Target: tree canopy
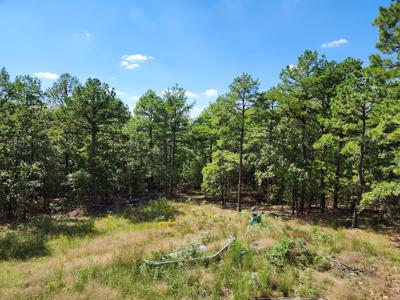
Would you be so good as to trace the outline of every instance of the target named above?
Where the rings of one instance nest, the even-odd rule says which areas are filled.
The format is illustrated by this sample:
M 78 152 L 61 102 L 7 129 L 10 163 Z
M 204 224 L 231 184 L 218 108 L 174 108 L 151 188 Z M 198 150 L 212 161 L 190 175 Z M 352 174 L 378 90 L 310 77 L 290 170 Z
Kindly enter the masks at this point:
M 83 84 L 72 74 L 63 74 L 48 90 L 43 90 L 39 79 L 28 76 L 11 77 L 4 67 L 0 72 L 0 210 L 4 219 L 26 218 L 34 214 L 82 205 L 90 209 L 115 203 L 119 199 L 144 195 L 173 197 L 180 193 L 191 191 L 200 191 L 224 204 L 227 200 L 236 198 L 237 210 L 241 210 L 242 194 L 259 194 L 266 204 L 289 204 L 296 215 L 301 215 L 315 207 L 323 214 L 327 207 L 351 209 L 353 214 L 352 226 L 357 227 L 360 210 L 376 207 L 391 217 L 400 209 L 400 26 L 400 1 L 393 1 L 389 7 L 382 8 L 373 23 L 379 30 L 376 54 L 371 55 L 368 67 L 356 58 L 348 58 L 342 61 L 332 61 L 315 51 L 306 50 L 299 56 L 296 64 L 284 67 L 280 74 L 280 83 L 261 92 L 259 80 L 246 73 L 234 78 L 226 94 L 221 95 L 195 118 L 189 117 L 193 104 L 188 102 L 185 89 L 175 84 L 160 95 L 150 89 L 139 99 L 131 114 L 112 88 L 98 79 L 90 78 Z

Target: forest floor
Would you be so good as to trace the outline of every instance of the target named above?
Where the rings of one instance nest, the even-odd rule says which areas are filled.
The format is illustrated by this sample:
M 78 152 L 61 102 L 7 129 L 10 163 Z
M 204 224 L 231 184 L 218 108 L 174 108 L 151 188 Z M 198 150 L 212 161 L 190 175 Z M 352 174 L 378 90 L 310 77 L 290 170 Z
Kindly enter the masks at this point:
M 298 296 L 329 299 L 400 299 L 400 245 L 391 239 L 393 232 L 369 228 L 351 229 L 310 216 L 300 219 L 292 218 L 288 210 L 277 207 L 264 209 L 262 225 L 249 225 L 249 210 L 238 213 L 229 208 L 222 209 L 214 204 L 187 202 L 174 202 L 159 200 L 126 212 L 94 217 L 68 217 L 64 216 L 38 217 L 25 225 L 12 228 L 3 228 L 0 233 L 0 299 L 223 299 L 255 299 L 263 297 Z M 208 254 L 197 252 L 199 243 L 207 246 L 206 253 L 213 253 L 226 244 L 228 235 L 236 236 L 236 240 L 222 256 L 220 260 L 204 262 L 175 264 L 154 267 L 144 263 L 144 259 L 168 259 L 167 254 L 175 251 L 182 258 Z

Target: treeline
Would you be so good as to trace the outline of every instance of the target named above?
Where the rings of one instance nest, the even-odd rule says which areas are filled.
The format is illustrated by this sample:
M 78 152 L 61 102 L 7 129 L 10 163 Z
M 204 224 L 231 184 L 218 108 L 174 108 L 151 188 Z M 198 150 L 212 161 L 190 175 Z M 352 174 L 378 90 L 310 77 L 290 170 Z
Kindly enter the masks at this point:
M 25 218 L 32 214 L 51 211 L 59 207 L 82 205 L 93 208 L 128 196 L 150 194 L 171 197 L 182 191 L 202 190 L 208 196 L 215 196 L 223 202 L 235 192 L 237 196 L 237 209 L 241 209 L 241 191 L 263 191 L 265 203 L 287 202 L 291 204 L 293 213 L 302 214 L 317 204 L 322 214 L 328 205 L 352 208 L 353 214 L 353 226 L 357 226 L 357 213 L 362 208 L 375 207 L 390 215 L 398 214 L 400 207 L 400 40 L 399 36 L 400 2 L 395 0 L 389 8 L 380 8 L 380 13 L 374 24 L 378 26 L 380 35 L 377 47 L 382 53 L 370 56 L 371 64 L 365 68 L 359 59 L 348 58 L 341 62 L 331 61 L 314 51 L 306 51 L 299 57 L 296 65 L 291 65 L 282 70 L 279 84 L 267 91 L 259 91 L 259 81 L 244 73 L 233 80 L 227 93 L 220 96 L 195 119 L 190 118 L 189 113 L 193 104 L 188 102 L 184 89 L 176 85 L 168 89 L 160 96 L 150 89 L 139 100 L 131 114 L 112 88 L 96 79 L 88 79 L 83 85 L 71 74 L 62 74 L 49 90 L 43 91 L 38 79 L 27 76 L 19 76 L 12 80 L 4 67 L 0 74 L 0 209 L 4 219 Z

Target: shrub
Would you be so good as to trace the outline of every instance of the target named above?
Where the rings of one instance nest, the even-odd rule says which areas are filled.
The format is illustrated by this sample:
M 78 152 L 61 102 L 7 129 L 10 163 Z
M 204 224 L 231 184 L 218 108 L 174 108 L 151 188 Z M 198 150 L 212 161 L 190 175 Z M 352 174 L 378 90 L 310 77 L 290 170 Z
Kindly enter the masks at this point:
M 283 268 L 286 264 L 290 264 L 298 266 L 306 266 L 311 264 L 313 258 L 313 254 L 305 247 L 305 242 L 300 239 L 293 240 L 285 238 L 280 237 L 277 242 L 271 250 L 267 256 L 269 261 L 274 265 L 278 267 Z
M 315 256 L 313 259 L 313 266 L 319 271 L 324 271 L 329 270 L 331 266 L 327 258 L 326 258 L 322 256 Z
M 32 231 L 22 232 L 17 231 L 13 232 L 9 231 L 0 240 L 0 260 L 15 259 L 27 259 L 32 257 L 41 256 L 47 255 L 49 251 L 47 247 L 46 247 L 44 235 Z

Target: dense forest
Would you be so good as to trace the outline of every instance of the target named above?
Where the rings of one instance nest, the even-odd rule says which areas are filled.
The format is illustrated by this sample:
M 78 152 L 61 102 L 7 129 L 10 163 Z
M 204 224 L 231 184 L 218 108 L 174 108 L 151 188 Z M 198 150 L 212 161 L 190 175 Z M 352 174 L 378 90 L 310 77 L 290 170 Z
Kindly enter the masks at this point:
M 373 23 L 379 30 L 377 53 L 371 55 L 369 64 L 351 57 L 339 62 L 329 60 L 315 51 L 306 51 L 300 55 L 296 64 L 287 66 L 281 71 L 279 84 L 265 91 L 259 89 L 259 80 L 246 73 L 234 78 L 227 93 L 221 95 L 195 118 L 189 117 L 192 104 L 187 99 L 185 89 L 177 85 L 170 87 L 161 95 L 150 89 L 138 100 L 132 113 L 118 97 L 113 88 L 97 79 L 89 78 L 84 84 L 68 73 L 64 74 L 47 90 L 43 90 L 39 79 L 29 76 L 11 78 L 4 67 L 0 74 L 0 212 L 3 220 L 23 220 L 39 213 L 50 213 L 59 209 L 80 206 L 93 209 L 135 196 L 148 196 L 172 198 L 181 193 L 201 191 L 207 196 L 223 203 L 235 199 L 240 212 L 243 194 L 262 193 L 264 204 L 286 203 L 291 205 L 293 214 L 302 215 L 312 208 L 318 207 L 322 215 L 327 207 L 352 209 L 354 228 L 358 225 L 357 215 L 367 208 L 378 209 L 385 218 L 396 217 L 400 208 L 400 1 L 395 1 L 387 8 L 382 8 Z

